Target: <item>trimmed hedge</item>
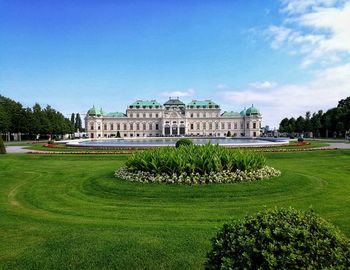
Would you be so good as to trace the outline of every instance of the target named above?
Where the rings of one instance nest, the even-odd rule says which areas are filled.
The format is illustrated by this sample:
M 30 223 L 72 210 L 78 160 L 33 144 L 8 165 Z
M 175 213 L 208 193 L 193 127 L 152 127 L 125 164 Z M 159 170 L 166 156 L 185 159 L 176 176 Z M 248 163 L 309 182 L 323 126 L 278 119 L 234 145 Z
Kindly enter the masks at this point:
M 242 220 L 234 221 L 224 224 L 217 234 L 212 240 L 212 249 L 207 256 L 208 259 L 205 265 L 205 269 L 350 269 L 350 242 L 330 224 L 310 211 L 306 212 L 298 211 L 291 208 L 287 209 L 281 208 L 282 209 L 266 210 L 262 211 L 252 216 L 247 216 Z
M 193 145 L 193 144 L 192 140 L 191 140 L 187 138 L 184 138 L 180 139 L 176 142 L 175 147 L 178 148 L 181 146 L 184 146 Z

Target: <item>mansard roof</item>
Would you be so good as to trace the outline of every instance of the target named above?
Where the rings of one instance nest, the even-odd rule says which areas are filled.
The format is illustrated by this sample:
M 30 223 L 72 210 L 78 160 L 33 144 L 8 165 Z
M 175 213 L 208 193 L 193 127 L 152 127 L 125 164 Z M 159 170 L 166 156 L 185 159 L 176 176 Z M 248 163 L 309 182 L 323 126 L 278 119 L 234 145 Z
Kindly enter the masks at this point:
M 155 100 L 138 100 L 136 101 L 129 106 L 129 107 L 133 108 L 131 107 L 161 107 L 161 104 Z
M 119 112 L 112 112 L 104 114 L 104 116 L 109 117 L 117 117 L 115 118 L 120 117 L 125 117 L 127 116 L 123 113 Z
M 214 102 L 211 100 L 206 100 L 202 101 L 198 100 L 193 100 L 186 106 L 189 108 L 219 108 L 219 105 Z
M 169 100 L 163 104 L 165 105 L 163 106 L 169 107 L 167 106 L 171 106 L 184 107 L 185 105 L 181 100 L 180 102 L 179 98 L 175 99 L 169 98 Z
M 220 116 L 225 117 L 232 117 L 241 116 L 239 112 L 230 111 L 226 111 Z

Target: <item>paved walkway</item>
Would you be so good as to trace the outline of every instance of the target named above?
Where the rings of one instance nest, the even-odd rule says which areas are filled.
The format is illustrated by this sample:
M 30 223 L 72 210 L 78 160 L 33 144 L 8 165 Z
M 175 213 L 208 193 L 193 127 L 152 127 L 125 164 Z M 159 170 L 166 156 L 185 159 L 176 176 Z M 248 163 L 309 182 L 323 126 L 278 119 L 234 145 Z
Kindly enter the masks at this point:
M 348 143 L 332 143 L 326 142 L 330 145 L 323 148 L 331 148 L 335 149 L 333 148 L 342 149 L 350 149 L 350 144 Z
M 33 150 L 26 149 L 26 146 L 6 146 L 6 149 L 7 153 L 27 153 L 33 151 Z

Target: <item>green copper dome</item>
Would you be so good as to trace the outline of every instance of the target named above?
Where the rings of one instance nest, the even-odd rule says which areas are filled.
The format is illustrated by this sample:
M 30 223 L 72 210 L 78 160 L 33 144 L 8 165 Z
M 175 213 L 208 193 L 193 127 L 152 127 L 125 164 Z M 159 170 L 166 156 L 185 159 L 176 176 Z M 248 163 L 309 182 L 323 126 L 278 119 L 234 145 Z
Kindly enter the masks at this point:
M 165 107 L 171 107 L 169 106 L 174 107 L 174 106 L 177 107 L 185 107 L 185 104 L 177 98 L 178 99 L 171 99 L 171 98 L 166 102 L 164 104 Z
M 245 116 L 246 114 L 246 108 L 243 108 L 245 109 L 241 111 L 240 114 L 241 116 Z
M 101 114 L 99 110 L 94 107 L 96 106 L 94 106 L 88 110 L 87 114 L 90 116 L 102 115 Z
M 260 115 L 260 111 L 252 104 L 252 106 L 246 110 L 246 114 L 247 116 L 254 115 Z

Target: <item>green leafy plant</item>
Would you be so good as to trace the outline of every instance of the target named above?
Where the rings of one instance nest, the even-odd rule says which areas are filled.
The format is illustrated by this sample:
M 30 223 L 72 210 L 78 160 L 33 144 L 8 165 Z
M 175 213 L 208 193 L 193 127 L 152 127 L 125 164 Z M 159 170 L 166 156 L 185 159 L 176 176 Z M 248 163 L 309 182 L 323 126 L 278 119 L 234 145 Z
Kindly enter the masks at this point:
M 298 142 L 303 142 L 304 140 L 304 138 L 299 137 L 298 140 Z
M 180 139 L 176 142 L 175 147 L 177 148 L 181 146 L 185 146 L 194 144 L 193 143 L 192 140 L 185 138 L 181 138 L 183 139 Z
M 350 269 L 350 247 L 349 240 L 345 238 L 342 234 L 331 225 L 321 218 L 315 215 L 312 211 L 304 212 L 293 209 L 278 208 L 271 210 L 264 210 L 252 216 L 247 216 L 242 220 L 234 221 L 224 224 L 217 234 L 212 240 L 212 250 L 207 254 L 208 259 L 205 265 L 206 269 Z
M 233 172 L 238 170 L 243 171 L 252 171 L 258 169 L 260 169 L 266 165 L 266 160 L 262 154 L 251 152 L 243 152 L 239 150 L 234 150 L 225 148 L 218 145 L 206 144 L 208 145 L 192 145 L 182 146 L 178 148 L 169 147 L 165 147 L 153 150 L 145 151 L 134 154 L 126 161 L 126 167 L 128 171 L 136 172 L 140 171 L 155 174 L 179 175 L 182 173 L 190 174 L 197 173 L 201 175 L 225 171 L 229 172 Z

